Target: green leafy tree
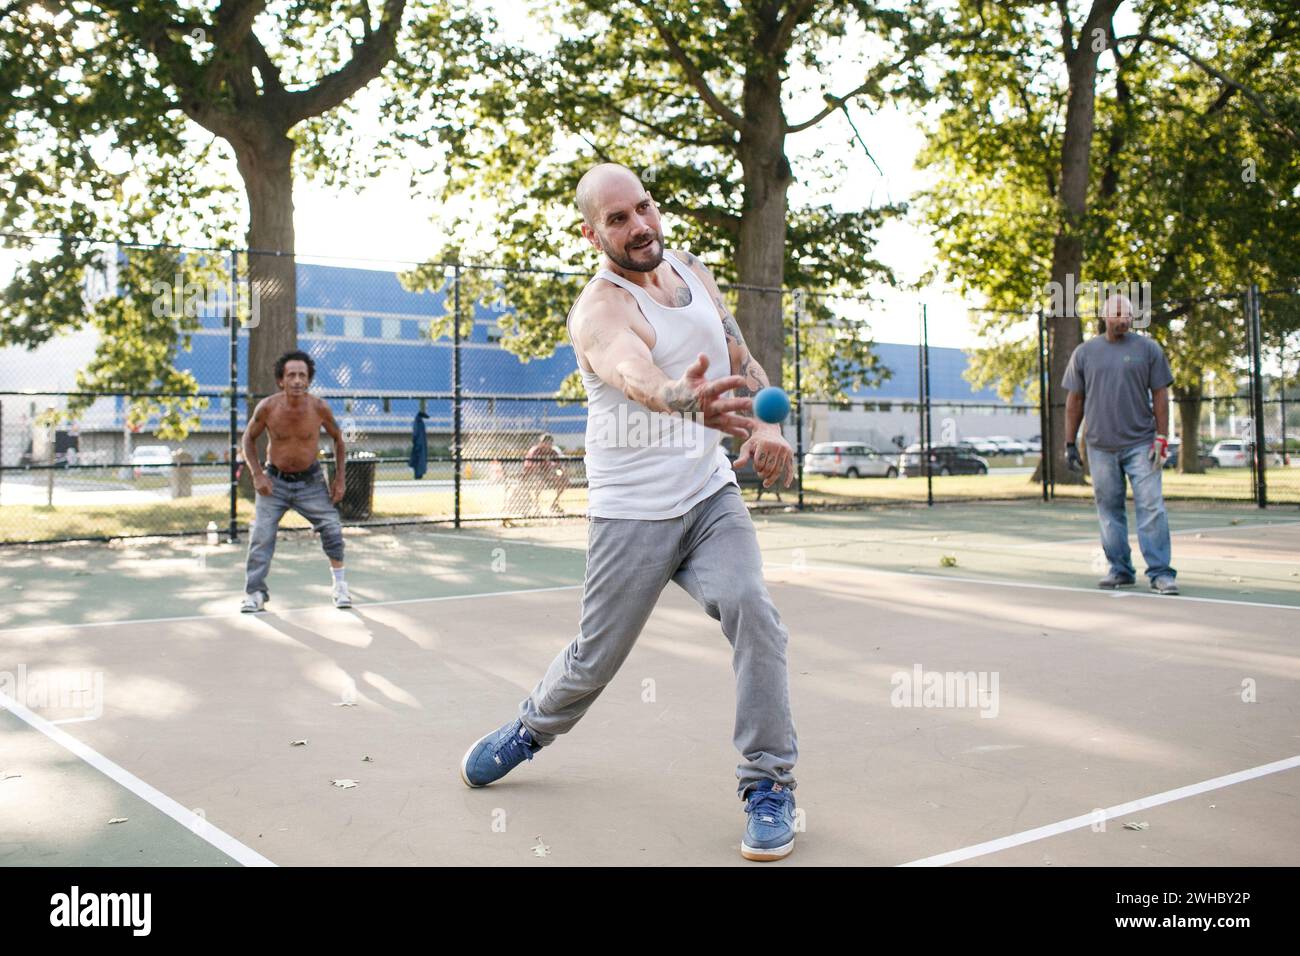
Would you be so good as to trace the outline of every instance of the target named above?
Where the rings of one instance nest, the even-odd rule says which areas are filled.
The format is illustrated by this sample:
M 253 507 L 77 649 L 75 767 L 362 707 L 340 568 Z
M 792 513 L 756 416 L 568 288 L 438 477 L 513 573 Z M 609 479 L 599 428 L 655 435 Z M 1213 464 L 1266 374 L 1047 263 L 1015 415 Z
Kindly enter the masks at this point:
M 209 164 L 216 157 L 233 157 L 246 199 L 249 282 L 258 311 L 250 337 L 250 388 L 256 394 L 274 391 L 272 361 L 296 343 L 293 202 L 295 173 L 320 172 L 344 182 L 377 156 L 356 157 L 346 135 L 351 99 L 395 58 L 406 0 L 384 0 L 383 4 L 223 0 L 219 3 L 15 0 L 0 8 L 0 108 L 9 148 L 0 161 L 9 183 L 0 226 L 10 230 L 228 245 L 232 237 L 231 191 Z M 105 268 L 104 251 L 83 244 L 63 243 L 52 253 L 25 263 L 1 302 L 5 342 L 33 345 L 86 319 L 78 291 L 85 268 Z M 131 290 L 104 305 L 102 320 L 119 342 L 150 342 L 147 352 L 106 342 L 86 380 L 118 387 L 168 384 L 166 345 L 181 344 L 185 323 L 169 328 Z M 442 9 L 425 3 L 419 16 L 437 21 Z M 179 269 L 175 255 L 161 274 Z
M 1200 415 L 1194 403 L 1205 372 L 1229 365 L 1234 332 L 1206 288 L 1243 288 L 1250 276 L 1295 274 L 1287 241 L 1264 224 L 1293 219 L 1294 150 L 1286 146 L 1295 114 L 1283 86 L 1294 73 L 1294 17 L 1281 5 L 1261 0 L 1251 21 L 1208 4 L 1147 2 L 1139 5 L 1140 31 L 1118 37 L 1111 16 L 1099 22 L 1094 2 L 1078 35 L 1070 26 L 1070 5 L 1060 5 L 1058 26 L 1037 3 L 994 10 L 976 1 L 962 7 L 969 22 L 987 25 L 986 39 L 954 62 L 944 81 L 945 110 L 922 159 L 942 174 L 922 203 L 946 270 L 966 292 L 981 295 L 992 309 L 980 317 L 979 329 L 991 342 L 976 352 L 971 374 L 978 385 L 996 384 L 1006 397 L 1038 369 L 1032 324 L 1019 327 L 1027 312 L 1046 305 L 1043 290 L 1090 278 L 1102 282 L 1149 281 L 1155 301 L 1153 333 L 1167 345 L 1185 417 Z M 1057 384 L 1084 329 L 1078 316 L 1051 313 L 1052 381 Z M 1239 174 L 1247 154 L 1268 170 L 1269 188 L 1248 189 Z M 1063 439 L 1063 403 L 1056 403 L 1052 422 L 1058 460 Z M 1069 136 L 1072 115 L 1088 136 L 1088 148 Z M 1195 467 L 1196 455 L 1182 455 L 1183 467 Z M 1095 55 L 1101 67 L 1077 62 Z M 1252 76 L 1249 88 L 1233 77 Z M 1098 42 L 1081 51 L 1085 36 Z
M 793 207 L 788 194 L 797 174 L 786 152 L 788 141 L 856 104 L 874 105 L 922 88 L 920 56 L 945 35 L 943 21 L 924 4 L 753 0 L 741 3 L 631 0 L 591 0 L 533 7 L 540 23 L 551 23 L 545 51 L 500 44 L 477 49 L 480 68 L 462 85 L 444 89 L 424 109 L 447 146 L 448 173 L 443 198 L 473 201 L 473 214 L 448 223 L 448 248 L 514 267 L 549 265 L 589 274 L 592 252 L 579 235 L 572 193 L 581 174 L 597 161 L 619 162 L 637 171 L 672 224 L 672 241 L 708 261 L 728 291 L 748 346 L 776 384 L 782 380 L 790 302 L 778 289 L 855 289 L 893 276 L 874 256 L 874 231 L 896 206 L 839 212 L 824 194 Z M 507 347 L 522 355 L 548 354 L 565 340 L 564 316 L 583 283 L 582 277 L 503 273 L 498 278 L 513 311 L 503 318 Z M 879 378 L 867 335 L 823 336 L 830 346 L 808 357 L 828 389 Z M 838 90 L 819 80 L 822 103 L 805 114 L 787 114 L 796 64 L 824 77 L 833 56 L 853 56 L 858 79 Z M 850 171 L 823 159 L 797 171 L 807 181 L 835 182 Z M 807 322 L 824 324 L 837 320 L 824 301 L 809 299 Z M 845 49 L 843 41 L 855 30 L 869 38 L 862 47 Z

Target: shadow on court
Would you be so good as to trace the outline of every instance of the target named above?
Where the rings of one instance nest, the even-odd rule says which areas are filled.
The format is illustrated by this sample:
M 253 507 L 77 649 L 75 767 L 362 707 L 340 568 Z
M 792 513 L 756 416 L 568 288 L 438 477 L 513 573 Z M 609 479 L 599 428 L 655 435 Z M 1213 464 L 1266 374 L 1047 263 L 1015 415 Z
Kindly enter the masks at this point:
M 358 606 L 348 613 L 329 607 L 329 573 L 311 535 L 286 535 L 279 546 L 267 615 L 232 614 L 242 584 L 242 553 L 181 543 L 4 552 L 0 586 L 23 597 L 0 612 L 0 666 L 36 713 L 94 752 L 278 865 L 518 864 L 743 864 L 737 851 L 745 817 L 735 796 L 731 652 L 717 625 L 672 584 L 627 663 L 576 729 L 496 785 L 472 792 L 459 781 L 458 761 L 475 738 L 506 721 L 577 627 L 586 525 L 572 523 L 510 530 L 349 532 L 348 574 Z M 804 829 L 788 864 L 900 864 L 976 847 L 958 862 L 974 865 L 1295 865 L 1300 859 L 1300 768 L 1280 769 L 1230 783 L 1205 782 L 1300 755 L 1293 710 L 1300 691 L 1300 525 L 1286 514 L 1212 508 L 1171 514 L 1183 599 L 1093 590 L 1096 526 L 1091 508 L 1027 508 L 1022 504 L 755 517 L 774 598 L 790 631 L 790 689 L 801 749 L 798 796 Z M 0 853 L 8 864 L 231 864 L 230 854 L 8 712 L 0 784 Z M 1109 817 L 1106 811 L 1151 797 L 1154 805 Z M 52 692 L 71 683 L 100 699 Z

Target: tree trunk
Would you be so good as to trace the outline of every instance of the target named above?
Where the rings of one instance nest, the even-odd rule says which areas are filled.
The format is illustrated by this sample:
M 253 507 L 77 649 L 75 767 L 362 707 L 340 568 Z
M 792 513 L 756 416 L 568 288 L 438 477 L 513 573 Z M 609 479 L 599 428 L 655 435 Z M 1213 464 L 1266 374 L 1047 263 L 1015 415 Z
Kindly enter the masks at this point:
M 1199 445 L 1199 434 L 1202 400 L 1201 373 L 1196 371 L 1196 385 L 1190 388 L 1173 390 L 1179 422 L 1179 434 L 1181 443 L 1179 452 L 1178 471 L 1183 474 L 1201 474 L 1205 472 L 1200 460 Z
M 293 218 L 292 141 L 285 135 L 273 133 L 257 144 L 240 144 L 236 149 L 238 168 L 246 188 L 249 203 L 250 225 L 247 233 L 249 298 L 246 308 L 241 302 L 241 315 L 248 330 L 248 420 L 258 400 L 278 391 L 273 367 L 280 355 L 297 348 L 295 241 Z M 253 495 L 250 469 L 245 468 L 241 476 L 241 492 L 250 500 Z M 257 441 L 258 456 L 265 462 L 267 437 L 264 433 Z
M 1065 408 L 1063 378 L 1071 356 L 1082 340 L 1080 321 L 1076 313 L 1073 292 L 1080 282 L 1083 259 L 1082 232 L 1085 222 L 1090 174 L 1090 159 L 1095 117 L 1095 89 L 1098 55 L 1091 40 L 1089 25 L 1096 23 L 1099 15 L 1110 16 L 1100 7 L 1114 11 L 1120 0 L 1098 0 L 1074 47 L 1066 56 L 1069 84 L 1061 159 L 1060 191 L 1058 198 L 1058 230 L 1055 238 L 1050 276 L 1053 287 L 1062 293 L 1052 297 L 1053 313 L 1049 318 L 1050 370 L 1054 399 L 1051 409 L 1052 445 L 1057 481 L 1064 483 L 1082 483 L 1083 477 L 1069 471 L 1065 461 Z M 1062 305 L 1061 314 L 1056 314 L 1056 303 Z
M 750 124 L 740 141 L 738 154 L 743 172 L 744 203 L 737 248 L 737 270 L 740 284 L 779 289 L 784 283 L 787 191 L 793 179 L 790 165 L 784 153 L 785 119 L 781 107 L 781 80 L 775 69 L 771 75 L 747 76 L 744 89 L 745 115 Z M 775 386 L 782 387 L 786 305 L 781 293 L 740 290 L 736 317 L 749 349 Z
M 292 165 L 293 142 L 286 136 L 278 136 L 253 148 L 238 150 L 238 167 L 246 187 L 250 210 L 250 223 L 247 235 L 249 252 L 248 268 L 250 284 L 249 387 L 259 398 L 277 391 L 273 366 L 280 355 L 297 347 L 295 249 Z

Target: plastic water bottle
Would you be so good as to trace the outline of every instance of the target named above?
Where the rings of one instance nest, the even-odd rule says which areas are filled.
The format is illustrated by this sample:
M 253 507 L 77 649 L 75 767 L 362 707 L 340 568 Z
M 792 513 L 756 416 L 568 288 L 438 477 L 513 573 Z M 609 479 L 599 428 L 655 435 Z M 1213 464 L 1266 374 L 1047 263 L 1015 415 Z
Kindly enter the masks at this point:
M 215 521 L 209 521 L 207 528 L 207 544 L 210 546 L 214 546 L 218 544 L 218 528 Z

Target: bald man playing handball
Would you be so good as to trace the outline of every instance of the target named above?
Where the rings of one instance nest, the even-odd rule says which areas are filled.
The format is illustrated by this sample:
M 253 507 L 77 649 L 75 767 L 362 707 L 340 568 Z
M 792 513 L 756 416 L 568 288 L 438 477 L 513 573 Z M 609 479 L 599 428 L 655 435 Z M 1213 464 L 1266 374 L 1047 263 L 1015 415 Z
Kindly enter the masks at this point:
M 512 721 L 476 742 L 462 759 L 461 778 L 472 788 L 493 783 L 576 725 L 625 661 L 669 580 L 683 588 L 717 621 L 732 647 L 737 696 L 733 741 L 742 758 L 736 772 L 748 819 L 740 850 L 747 860 L 777 860 L 793 849 L 797 743 L 789 702 L 786 656 L 788 634 L 764 584 L 756 534 L 721 443 L 724 433 L 744 439 L 736 465 L 751 459 L 765 486 L 794 479 L 793 453 L 778 427 L 752 418 L 752 396 L 769 382 L 749 351 L 710 271 L 691 254 L 665 251 L 658 210 L 636 174 L 622 166 L 602 164 L 585 173 L 576 190 L 583 235 L 602 255 L 601 268 L 571 309 L 568 327 L 589 402 L 586 443 L 590 528 L 580 634 L 558 655 Z

